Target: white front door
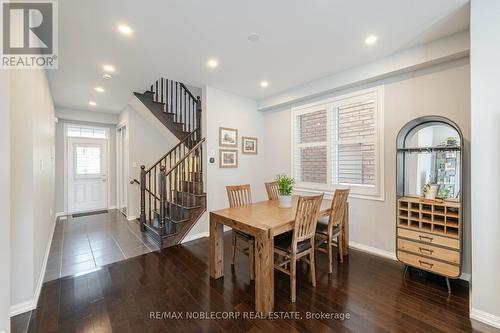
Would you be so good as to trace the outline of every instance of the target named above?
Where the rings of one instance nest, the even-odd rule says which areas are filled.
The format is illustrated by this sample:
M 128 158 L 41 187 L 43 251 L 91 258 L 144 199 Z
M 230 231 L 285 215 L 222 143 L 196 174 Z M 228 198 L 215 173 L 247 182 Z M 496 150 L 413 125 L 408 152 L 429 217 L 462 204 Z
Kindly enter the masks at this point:
M 90 138 L 70 137 L 68 140 L 68 170 L 68 213 L 107 209 L 108 205 L 108 184 L 107 165 L 108 161 L 107 148 L 107 140 Z

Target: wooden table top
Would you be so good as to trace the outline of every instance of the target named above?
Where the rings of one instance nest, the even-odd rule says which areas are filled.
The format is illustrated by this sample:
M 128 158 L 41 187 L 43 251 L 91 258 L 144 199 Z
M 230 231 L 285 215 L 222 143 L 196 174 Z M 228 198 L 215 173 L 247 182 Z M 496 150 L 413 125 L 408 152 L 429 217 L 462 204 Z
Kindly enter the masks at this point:
M 298 196 L 292 196 L 292 208 L 279 208 L 279 200 L 269 200 L 255 203 L 243 206 L 212 211 L 211 214 L 224 218 L 226 220 L 232 220 L 233 223 L 229 225 L 242 231 L 252 233 L 262 231 L 268 231 L 275 235 L 288 231 L 293 229 L 298 199 Z M 323 199 L 320 210 L 320 216 L 327 215 L 331 208 L 332 200 L 327 199 Z

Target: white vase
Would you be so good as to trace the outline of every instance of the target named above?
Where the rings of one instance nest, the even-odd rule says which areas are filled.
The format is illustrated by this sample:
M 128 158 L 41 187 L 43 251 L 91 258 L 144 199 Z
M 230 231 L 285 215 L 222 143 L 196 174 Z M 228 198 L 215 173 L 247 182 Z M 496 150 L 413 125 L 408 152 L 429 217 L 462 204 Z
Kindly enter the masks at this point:
M 292 196 L 290 195 L 280 195 L 279 200 L 279 207 L 282 208 L 291 208 L 292 206 Z
M 437 193 L 439 189 L 439 185 L 435 184 L 432 184 L 427 192 L 425 192 L 425 199 L 432 200 L 436 199 Z

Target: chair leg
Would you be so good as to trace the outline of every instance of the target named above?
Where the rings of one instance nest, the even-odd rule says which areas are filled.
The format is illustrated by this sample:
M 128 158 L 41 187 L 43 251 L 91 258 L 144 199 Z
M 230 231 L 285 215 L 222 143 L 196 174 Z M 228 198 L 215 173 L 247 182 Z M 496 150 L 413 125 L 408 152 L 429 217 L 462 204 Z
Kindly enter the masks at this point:
M 291 302 L 296 302 L 296 258 L 294 254 L 291 258 L 290 265 L 290 286 Z
M 316 287 L 316 279 L 315 262 L 315 256 L 314 251 L 315 250 L 311 251 L 309 255 L 310 259 L 310 268 L 312 284 L 313 287 Z
M 250 280 L 254 280 L 255 278 L 255 251 L 254 253 L 255 247 L 255 243 L 252 241 L 250 241 L 249 244 L 249 266 Z
M 237 242 L 236 236 L 233 230 L 232 235 L 232 265 L 234 265 L 235 261 L 236 245 L 236 240 Z
M 344 246 L 343 242 L 343 238 L 341 234 L 339 234 L 337 238 L 337 242 L 338 250 L 340 257 L 340 262 L 343 263 L 343 246 Z
M 333 271 L 333 260 L 332 255 L 333 257 L 332 250 L 332 240 L 331 236 L 328 236 L 327 244 L 328 258 L 328 267 L 329 271 L 327 271 L 331 274 Z

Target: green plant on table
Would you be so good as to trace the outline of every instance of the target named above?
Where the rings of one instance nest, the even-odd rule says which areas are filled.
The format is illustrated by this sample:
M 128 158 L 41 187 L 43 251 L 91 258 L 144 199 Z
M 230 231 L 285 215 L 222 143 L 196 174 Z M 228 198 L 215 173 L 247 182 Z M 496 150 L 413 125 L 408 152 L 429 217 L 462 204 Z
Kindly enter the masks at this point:
M 288 196 L 292 194 L 293 184 L 295 183 L 295 179 L 287 176 L 288 175 L 277 175 L 276 178 L 276 183 L 277 183 L 280 194 L 284 196 Z

